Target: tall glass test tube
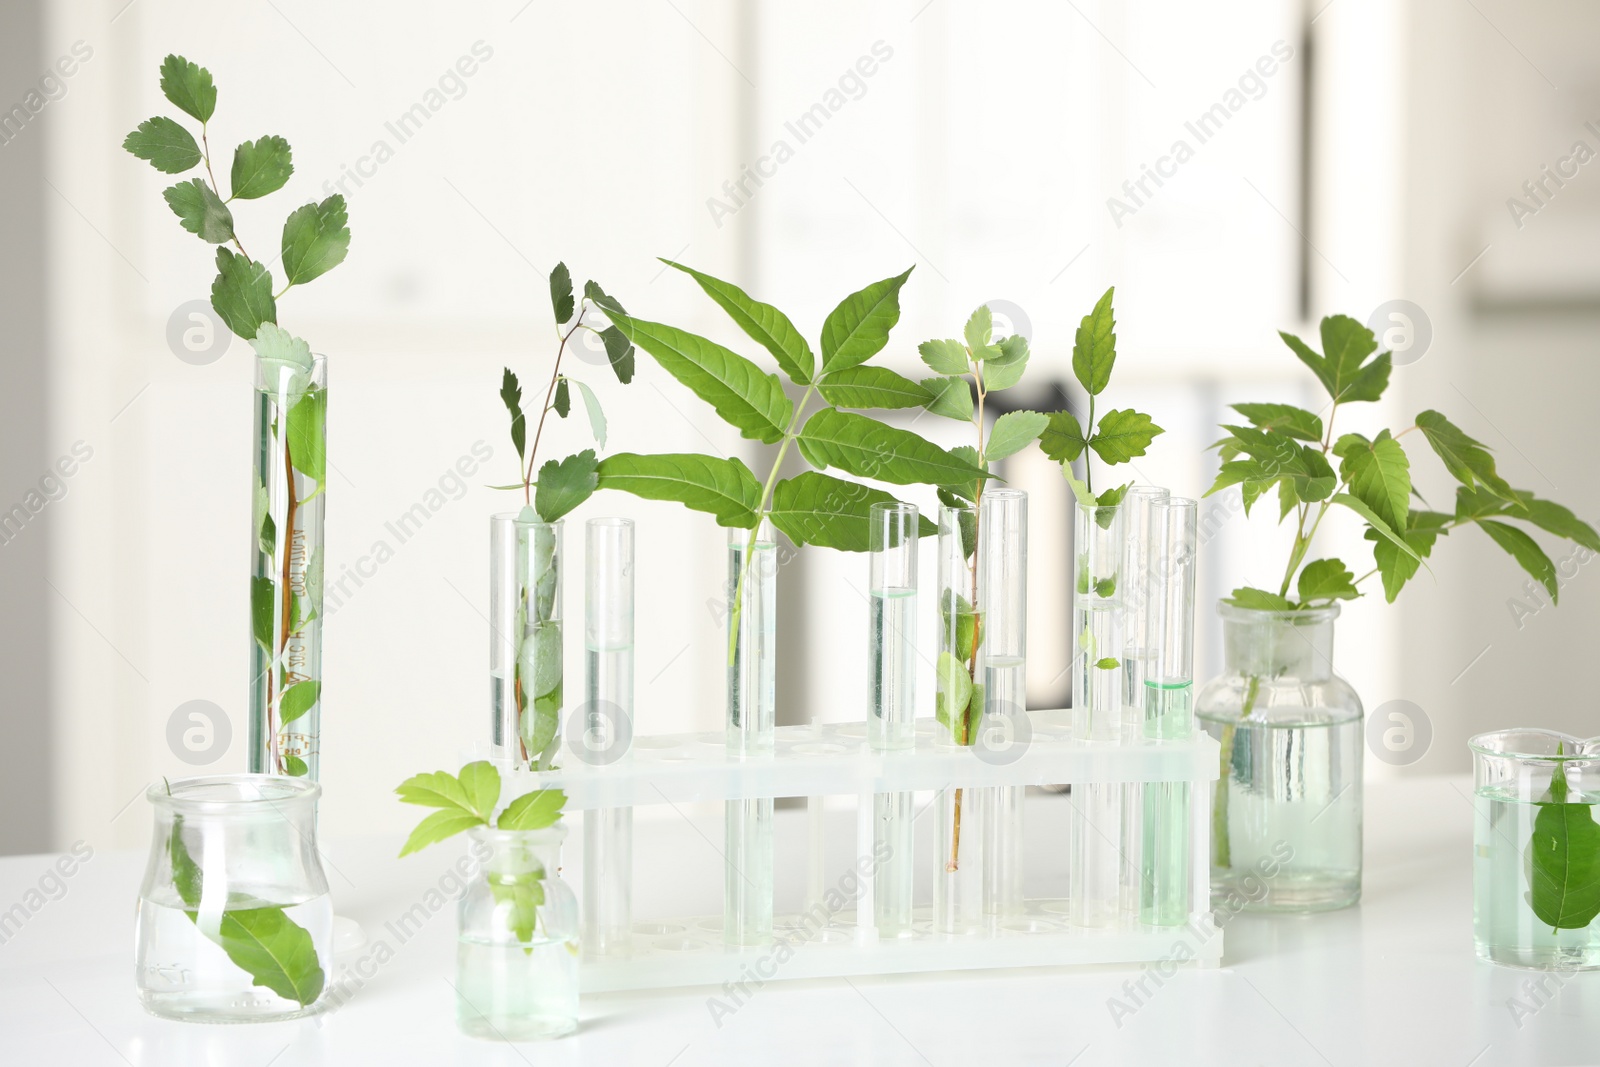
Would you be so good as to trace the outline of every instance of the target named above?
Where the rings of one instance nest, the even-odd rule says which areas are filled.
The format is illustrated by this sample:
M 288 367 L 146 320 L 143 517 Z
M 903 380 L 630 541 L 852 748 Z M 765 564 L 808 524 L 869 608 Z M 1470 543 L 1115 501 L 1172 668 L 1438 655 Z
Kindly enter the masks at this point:
M 1125 687 L 1122 661 L 1124 604 L 1127 594 L 1122 567 L 1125 548 L 1121 507 L 1078 504 L 1075 509 L 1073 631 L 1074 647 L 1072 723 L 1075 738 L 1095 742 L 1116 742 L 1121 736 Z M 1114 924 L 1121 914 L 1124 876 L 1122 820 L 1123 798 L 1121 785 L 1079 782 L 1072 785 L 1069 847 L 1071 916 L 1076 925 L 1102 927 Z
M 1154 654 L 1143 682 L 1144 737 L 1154 740 L 1186 739 L 1192 733 L 1193 645 L 1197 535 L 1197 503 L 1190 499 L 1174 498 L 1153 508 L 1155 519 L 1152 527 L 1157 548 L 1146 587 L 1149 603 L 1143 639 Z M 1157 782 L 1143 785 L 1140 920 L 1149 925 L 1178 926 L 1187 923 L 1190 909 L 1190 785 L 1186 782 Z
M 542 523 L 530 506 L 520 512 L 491 516 L 490 660 L 492 743 L 496 757 L 541 771 L 553 768 L 560 749 L 564 685 L 563 598 L 562 594 L 563 522 Z
M 1122 717 L 1120 736 L 1129 740 L 1142 734 L 1144 680 L 1154 653 L 1144 635 L 1150 606 L 1148 586 L 1158 548 L 1154 528 L 1157 506 L 1171 498 L 1168 489 L 1142 485 L 1129 488 L 1122 504 L 1124 540 L 1121 579 L 1126 591 L 1123 598 Z M 1141 862 L 1144 826 L 1140 812 L 1145 792 L 1140 784 L 1130 783 L 1121 786 L 1121 909 L 1128 919 L 1138 916 L 1141 906 Z
M 872 504 L 869 517 L 869 575 L 871 670 L 867 741 L 874 751 L 884 753 L 909 750 L 914 746 L 914 684 L 919 510 L 913 505 L 889 502 Z M 878 793 L 874 797 L 874 856 L 877 860 L 873 897 L 875 924 L 880 937 L 911 936 L 913 869 L 913 793 Z
M 769 520 L 755 530 L 731 529 L 729 535 L 726 753 L 732 759 L 770 758 L 775 750 L 776 583 L 778 565 L 775 536 Z M 725 806 L 725 851 L 724 942 L 738 947 L 769 943 L 773 933 L 773 799 L 729 800 Z
M 978 742 L 988 757 L 1004 761 L 1008 747 L 1025 742 L 1026 699 L 1025 686 L 1027 563 L 1027 495 L 1021 490 L 994 487 L 983 493 L 980 506 L 978 545 L 978 613 L 985 629 L 976 650 L 978 670 L 975 676 L 982 688 L 983 714 Z M 1025 786 L 1009 786 L 984 789 L 985 847 L 983 858 L 983 911 L 990 924 L 1020 914 L 1023 906 L 1021 856 Z
M 968 506 L 941 508 L 937 546 L 938 648 L 936 678 L 934 743 L 941 747 L 968 747 L 975 742 L 984 703 L 973 682 L 977 649 L 986 636 L 977 608 L 977 571 L 978 509 Z M 983 826 L 977 794 L 982 792 L 951 783 L 939 791 L 936 801 L 937 837 L 933 868 L 934 930 L 941 934 L 969 934 L 981 929 L 983 919 L 981 893 Z
M 595 518 L 586 523 L 585 628 L 586 697 L 582 715 L 583 732 L 570 740 L 575 757 L 603 767 L 630 758 L 633 734 L 635 577 L 634 564 L 634 522 L 624 518 Z M 633 809 L 626 807 L 592 809 L 584 813 L 583 924 L 581 943 L 587 955 L 625 955 L 630 947 Z

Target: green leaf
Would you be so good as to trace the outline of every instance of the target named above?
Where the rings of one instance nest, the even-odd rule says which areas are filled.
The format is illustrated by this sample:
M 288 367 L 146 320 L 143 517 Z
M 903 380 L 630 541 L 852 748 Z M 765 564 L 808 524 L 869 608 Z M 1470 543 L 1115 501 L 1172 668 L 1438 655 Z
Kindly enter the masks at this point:
M 635 347 L 618 326 L 610 325 L 599 332 L 606 351 L 608 360 L 620 383 L 627 384 L 632 381 L 635 371 Z
M 924 483 L 938 485 L 957 484 L 985 476 L 981 469 L 926 441 L 912 432 L 883 424 L 865 416 L 824 408 L 811 416 L 796 439 L 801 452 L 808 462 L 819 468 L 837 467 L 853 475 L 898 484 Z
M 467 809 L 483 818 L 486 822 L 498 803 L 502 785 L 500 773 L 493 764 L 485 760 L 477 760 L 464 765 L 457 776 L 465 798 Z
M 215 939 L 231 961 L 251 975 L 253 985 L 267 988 L 285 999 L 309 1006 L 322 994 L 326 978 L 311 933 L 288 918 L 282 907 L 270 906 L 224 910 Z
M 1012 387 L 1022 378 L 1029 358 L 1029 348 L 1027 339 L 1020 335 L 1011 335 L 985 350 L 982 371 L 986 391 L 992 392 Z
M 1391 369 L 1391 356 L 1384 352 L 1368 363 L 1363 363 L 1378 347 L 1374 335 L 1361 323 L 1347 316 L 1335 315 L 1322 319 L 1320 330 L 1325 356 L 1318 354 L 1297 337 L 1281 331 L 1280 336 L 1301 361 L 1313 371 L 1336 403 L 1379 400 L 1387 384 Z
M 949 491 L 969 504 L 976 502 L 979 481 L 975 478 L 969 481 L 950 483 L 939 488 Z M 950 449 L 950 454 L 960 460 L 980 469 L 984 467 L 975 448 L 967 445 L 959 445 Z
M 908 268 L 906 272 L 874 283 L 846 297 L 828 316 L 824 322 L 821 339 L 822 372 L 827 374 L 863 363 L 883 348 L 900 315 L 898 296 L 900 290 L 914 268 Z
M 1600 913 L 1600 825 L 1594 820 L 1592 803 L 1568 801 L 1569 790 L 1564 763 L 1557 763 L 1547 795 L 1539 804 L 1528 848 L 1529 882 L 1528 904 L 1540 921 L 1554 929 L 1585 929 Z
M 551 405 L 552 409 L 562 418 L 566 418 L 570 411 L 570 393 L 567 379 L 563 376 L 557 383 Z
M 1284 596 L 1249 587 L 1235 588 L 1229 597 L 1224 598 L 1226 602 L 1238 608 L 1250 610 L 1281 611 L 1293 610 L 1293 606 Z
M 231 171 L 231 194 L 233 199 L 255 199 L 273 192 L 283 187 L 293 172 L 292 155 L 288 142 L 280 136 L 267 135 L 254 142 L 243 142 L 236 148 Z
M 169 54 L 164 60 L 160 69 L 160 89 L 172 104 L 202 123 L 208 123 L 215 109 L 217 93 L 209 71 L 175 54 Z
M 491 893 L 497 904 L 507 905 L 505 915 L 506 926 L 521 943 L 528 944 L 532 942 L 537 927 L 538 909 L 545 901 L 543 885 L 544 873 L 542 868 L 536 866 L 534 870 L 512 874 L 490 873 L 488 883 Z M 523 950 L 531 954 L 531 946 Z
M 305 392 L 314 368 L 314 358 L 306 342 L 271 322 L 263 322 L 248 343 L 255 353 L 262 377 L 267 381 L 274 396 L 290 404 Z
M 140 123 L 136 130 L 126 136 L 122 147 L 136 157 L 148 161 L 158 171 L 169 174 L 179 174 L 201 163 L 202 154 L 192 134 L 177 122 L 164 116 L 157 116 Z
M 588 385 L 573 378 L 573 384 L 579 389 L 592 432 L 601 450 L 605 447 L 607 431 L 607 422 L 596 396 Z
M 270 654 L 273 643 L 273 620 L 275 604 L 275 585 L 270 577 L 251 577 L 251 602 L 252 632 L 257 643 Z
M 612 311 L 622 314 L 627 314 L 618 300 L 606 293 L 593 279 L 586 281 L 584 287 L 585 298 L 589 300 L 609 315 Z
M 972 369 L 970 365 L 967 351 L 962 342 L 951 339 L 936 339 L 923 342 L 917 349 L 924 363 L 938 375 L 961 375 L 971 373 Z
M 975 355 L 990 346 L 993 329 L 991 309 L 985 304 L 977 307 L 971 314 L 963 330 L 963 335 L 969 348 Z
M 1500 547 L 1513 556 L 1521 567 L 1542 584 L 1549 593 L 1553 603 L 1558 603 L 1559 587 L 1555 567 L 1537 543 L 1524 531 L 1501 522 L 1484 519 L 1478 519 L 1477 523 Z
M 1093 666 L 1098 669 L 1103 670 L 1117 670 L 1121 665 L 1120 661 L 1116 658 L 1112 657 L 1103 657 L 1094 662 Z
M 472 813 L 473 809 L 463 786 L 458 778 L 445 771 L 419 773 L 405 780 L 395 789 L 402 803 L 445 809 L 452 809 Z
M 1106 388 L 1116 360 L 1113 302 L 1114 286 L 1105 292 L 1091 312 L 1083 318 L 1075 334 L 1072 362 L 1075 377 L 1090 395 L 1097 395 Z
M 925 406 L 934 402 L 935 398 L 928 388 L 885 368 L 863 365 L 832 373 L 824 378 L 819 386 L 823 399 L 830 405 L 843 408 L 866 408 L 897 409 Z
M 287 437 L 291 461 L 296 471 L 322 485 L 325 481 L 326 448 L 325 433 L 327 391 L 317 388 L 308 391 L 290 408 L 287 420 Z
M 869 550 L 870 511 L 873 504 L 897 502 L 895 497 L 885 491 L 812 471 L 776 483 L 770 513 L 772 523 L 795 543 L 862 553 Z M 937 527 L 924 517 L 919 517 L 919 536 L 927 536 L 937 532 Z
M 624 491 L 645 499 L 673 501 L 695 510 L 712 514 L 720 526 L 747 529 L 755 527 L 761 495 L 761 486 L 745 464 L 736 458 L 724 459 L 696 454 L 645 454 L 621 453 L 606 458 L 598 466 L 598 488 Z
M 444 840 L 470 828 L 485 825 L 484 820 L 473 813 L 458 809 L 444 809 L 432 813 L 422 820 L 408 837 L 399 854 L 402 858 L 436 842 Z
M 262 322 L 276 322 L 276 311 L 270 271 L 260 263 L 251 261 L 223 247 L 218 247 L 216 263 L 219 272 L 211 288 L 211 303 L 222 320 L 235 335 L 246 341 L 254 339 Z
M 585 501 L 598 487 L 598 462 L 594 450 L 590 449 L 570 455 L 559 461 L 549 460 L 540 467 L 534 502 L 534 507 L 543 523 L 553 523 Z
M 1031 411 L 1013 411 L 1000 416 L 991 432 L 984 450 L 985 458 L 991 462 L 1017 453 L 1038 438 L 1051 421 L 1048 415 Z
M 499 829 L 525 831 L 544 829 L 556 823 L 560 819 L 567 797 L 561 789 L 541 789 L 523 795 L 515 799 L 499 816 L 496 824 Z
M 285 725 L 305 715 L 316 703 L 320 694 L 320 682 L 315 680 L 306 680 L 292 685 L 283 692 L 280 703 L 280 725 Z
M 1069 463 L 1061 462 L 1061 469 L 1064 477 L 1069 483 L 1077 503 L 1084 507 L 1097 507 L 1098 503 L 1096 497 L 1088 488 L 1086 483 L 1075 476 Z
M 1318 415 L 1295 406 L 1275 403 L 1243 403 L 1230 406 L 1258 428 L 1276 430 L 1288 436 L 1314 443 L 1320 442 L 1323 434 L 1323 423 Z
M 1328 499 L 1333 503 L 1342 505 L 1354 511 L 1366 521 L 1368 525 L 1386 540 L 1395 545 L 1402 553 L 1420 562 L 1421 558 L 1413 548 L 1396 534 L 1392 527 L 1368 505 L 1360 499 L 1347 493 L 1338 493 Z
M 772 306 L 755 300 L 737 286 L 664 258 L 662 262 L 691 276 L 700 286 L 733 320 L 745 333 L 769 351 L 785 374 L 798 385 L 809 385 L 815 373 L 815 358 L 807 342 L 784 313 Z M 851 404 L 846 406 L 915 406 L 909 405 Z
M 932 397 L 924 406 L 931 413 L 964 422 L 972 422 L 975 410 L 971 388 L 966 379 L 957 376 L 924 378 L 920 384 Z
M 1116 575 L 1095 580 L 1093 584 L 1095 595 L 1103 599 L 1108 599 L 1115 595 L 1117 580 Z M 1089 577 L 1085 571 L 1084 578 Z
M 1438 512 L 1413 510 L 1408 517 L 1409 525 L 1403 536 L 1418 558 L 1405 555 L 1391 542 L 1384 539 L 1374 531 L 1369 530 L 1363 535 L 1374 543 L 1373 554 L 1384 586 L 1386 602 L 1393 603 L 1402 587 L 1415 575 L 1429 555 L 1438 537 L 1447 532 L 1444 528 L 1451 520 L 1451 516 Z
M 1122 410 L 1113 409 L 1104 413 L 1088 444 L 1106 464 L 1126 463 L 1133 458 L 1144 455 L 1153 438 L 1164 431 L 1146 415 L 1130 409 Z
M 777 375 L 764 373 L 754 363 L 705 338 L 667 325 L 629 318 L 613 311 L 610 316 L 624 334 L 656 359 L 671 375 L 714 408 L 716 414 L 741 431 L 741 436 L 773 444 L 782 439 L 794 411 L 791 403 L 784 393 Z
M 1600 554 L 1600 539 L 1593 527 L 1579 519 L 1567 508 L 1554 502 L 1540 499 L 1530 493 L 1519 493 L 1520 508 L 1510 512 L 1514 517 L 1522 518 L 1551 533 L 1576 543 Z
M 282 261 L 289 285 L 305 284 L 339 265 L 347 255 L 350 239 L 344 196 L 336 194 L 317 204 L 307 204 L 295 210 L 285 222 L 281 240 Z
M 1342 457 L 1340 472 L 1352 493 L 1366 503 L 1395 531 L 1406 530 L 1411 488 L 1408 459 L 1402 446 L 1384 429 L 1367 447 L 1351 447 Z
M 192 858 L 183 840 L 183 815 L 174 815 L 168 851 L 173 873 L 173 885 L 183 903 L 191 908 L 197 907 L 202 894 L 203 876 L 199 866 Z
M 1080 422 L 1070 411 L 1060 410 L 1049 413 L 1047 425 L 1040 437 L 1040 447 L 1048 458 L 1059 463 L 1075 461 L 1083 452 L 1086 442 Z
M 566 324 L 571 320 L 575 310 L 575 305 L 573 285 L 569 270 L 563 261 L 558 263 L 549 276 L 549 289 L 556 323 L 559 327 Z
M 517 376 L 508 368 L 504 368 L 500 396 L 511 417 L 511 437 L 520 461 L 525 458 L 526 429 L 526 420 L 521 408 L 521 388 Z
M 233 237 L 233 218 L 231 212 L 202 179 L 196 178 L 186 182 L 181 182 L 165 190 L 163 196 L 184 229 L 197 235 L 209 243 L 218 244 L 228 241 Z
M 936 666 L 936 687 L 935 704 L 937 720 L 949 728 L 958 742 L 969 743 L 962 735 L 960 728 L 964 724 L 973 689 L 971 677 L 965 665 L 948 651 L 941 651 L 938 656 Z
M 1327 558 L 1306 564 L 1298 579 L 1297 593 L 1300 603 L 1304 605 L 1316 600 L 1355 599 L 1361 595 L 1354 585 L 1355 577 L 1339 559 Z
M 1461 484 L 1470 488 L 1481 487 L 1504 500 L 1514 503 L 1518 499 L 1514 491 L 1496 472 L 1494 459 L 1486 447 L 1462 431 L 1437 411 L 1429 410 L 1417 415 L 1416 424 L 1447 469 Z
M 518 681 L 524 693 L 532 697 L 523 711 L 520 732 L 527 751 L 537 757 L 536 766 L 539 770 L 548 769 L 559 743 L 558 733 L 564 688 L 563 664 L 564 646 L 562 623 L 558 620 L 548 619 L 535 624 L 523 640 L 518 658 Z

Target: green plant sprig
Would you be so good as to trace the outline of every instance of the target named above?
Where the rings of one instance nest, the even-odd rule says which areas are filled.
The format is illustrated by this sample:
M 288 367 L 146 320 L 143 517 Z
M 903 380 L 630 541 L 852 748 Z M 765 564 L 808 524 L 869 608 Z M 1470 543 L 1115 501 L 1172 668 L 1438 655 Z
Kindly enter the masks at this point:
M 553 826 L 561 819 L 567 798 L 561 789 L 538 789 L 515 798 L 495 816 L 502 788 L 500 772 L 488 761 L 468 762 L 455 777 L 444 771 L 418 774 L 401 783 L 396 791 L 402 802 L 436 809 L 411 832 L 399 855 L 403 857 L 472 828 L 492 826 L 500 830 L 531 831 Z M 535 862 L 526 871 L 493 871 L 487 876 L 490 890 L 498 903 L 509 904 L 506 919 L 508 929 L 531 951 L 540 906 L 546 901 L 542 884 L 548 872 Z
M 818 357 L 784 312 L 751 297 L 735 285 L 666 259 L 666 264 L 691 276 L 749 337 L 766 349 L 786 376 L 803 390 L 798 404 L 789 399 L 778 376 L 713 341 L 683 330 L 613 312 L 609 316 L 622 332 L 747 438 L 777 447 L 770 470 L 760 482 L 742 461 L 694 454 L 617 454 L 599 463 L 599 485 L 651 499 L 673 501 L 713 515 L 720 526 L 750 530 L 741 570 L 732 590 L 729 658 L 733 656 L 746 579 L 760 529 L 766 519 L 797 544 L 866 552 L 871 505 L 896 500 L 888 492 L 820 473 L 832 467 L 856 477 L 896 484 L 955 485 L 987 476 L 977 465 L 910 432 L 847 409 L 899 409 L 925 406 L 935 398 L 926 387 L 868 362 L 883 349 L 900 314 L 899 291 L 912 271 L 876 282 L 844 298 L 824 320 Z M 814 470 L 781 480 L 778 472 L 792 445 Z M 922 537 L 937 531 L 925 517 L 918 526 Z M 816 395 L 827 405 L 808 415 L 807 407 Z
M 586 383 L 561 371 L 562 360 L 574 335 L 581 330 L 594 334 L 603 344 L 609 364 L 623 386 L 632 381 L 635 367 L 635 347 L 614 324 L 599 329 L 585 321 L 591 309 L 608 314 L 624 314 L 620 304 L 604 292 L 594 280 L 585 281 L 583 299 L 576 300 L 570 272 L 564 263 L 558 263 L 548 279 L 558 348 L 530 448 L 526 440 L 527 417 L 522 407 L 522 386 L 512 369 L 504 368 L 499 395 L 510 416 L 510 434 L 519 459 L 520 483 L 493 488 L 523 491 L 524 503 L 542 522 L 553 523 L 585 501 L 598 486 L 596 450 L 586 450 L 538 465 L 539 447 L 548 414 L 553 411 L 564 420 L 571 411 L 571 387 L 577 387 L 598 446 L 604 449 L 608 424 L 595 391 Z
M 1379 401 L 1390 381 L 1391 354 L 1379 351 L 1373 332 L 1353 318 L 1335 314 L 1321 321 L 1322 354 L 1291 334 L 1279 333 L 1291 352 L 1314 373 L 1329 395 L 1326 417 L 1289 404 L 1253 403 L 1231 405 L 1249 425 L 1223 425 L 1227 435 L 1216 443 L 1223 464 L 1207 496 L 1238 483 L 1246 512 L 1274 485 L 1278 491 L 1280 521 L 1295 517 L 1294 536 L 1278 591 L 1239 587 L 1227 600 L 1241 608 L 1292 611 L 1360 597 L 1359 583 L 1378 574 L 1388 603 L 1425 564 L 1437 540 L 1460 526 L 1475 525 L 1558 600 L 1559 590 L 1555 566 L 1530 534 L 1505 520 L 1518 521 L 1600 553 L 1600 535 L 1563 506 L 1510 486 L 1497 472 L 1490 450 L 1434 410 L 1426 410 L 1398 434 L 1384 428 L 1372 439 L 1358 433 L 1334 434 L 1334 418 L 1344 404 Z M 1365 526 L 1363 537 L 1373 545 L 1374 566 L 1359 578 L 1338 558 L 1306 560 L 1325 515 L 1336 505 L 1354 512 Z M 1414 507 L 1411 461 L 1400 439 L 1419 432 L 1458 484 L 1453 514 Z
M 1117 357 L 1112 288 L 1108 288 L 1076 330 L 1072 358 L 1073 374 L 1088 396 L 1087 423 L 1080 423 L 1075 415 L 1065 410 L 1050 413 L 1048 424 L 1039 437 L 1041 450 L 1053 461 L 1058 462 L 1079 503 L 1087 507 L 1111 507 L 1119 504 L 1132 482 L 1094 494 L 1092 465 L 1087 454 L 1090 450 L 1109 466 L 1125 463 L 1145 454 L 1155 437 L 1164 432 L 1149 416 L 1129 408 L 1104 411 L 1097 424 L 1095 414 L 1096 399 L 1108 387 Z M 1084 477 L 1080 482 L 1070 467 L 1081 455 L 1084 460 Z M 1091 429 L 1087 436 L 1083 428 L 1085 424 Z M 1113 513 L 1105 512 L 1106 523 Z

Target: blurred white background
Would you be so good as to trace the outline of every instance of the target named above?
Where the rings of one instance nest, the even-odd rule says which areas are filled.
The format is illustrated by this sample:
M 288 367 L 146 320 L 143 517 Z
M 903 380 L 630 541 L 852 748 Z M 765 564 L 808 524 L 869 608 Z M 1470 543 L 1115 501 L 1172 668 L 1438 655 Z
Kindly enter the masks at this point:
M 1494 449 L 1509 480 L 1597 518 L 1595 330 L 1600 311 L 1600 183 L 1587 164 L 1518 221 L 1506 203 L 1582 142 L 1600 151 L 1600 14 L 1577 2 L 1481 0 L 1254 0 L 1219 6 L 1160 0 L 907 0 L 794 4 L 683 0 L 332 5 L 300 0 L 8 0 L 0 19 L 0 110 L 24 107 L 0 137 L 0 307 L 5 325 L 0 511 L 23 502 L 62 455 L 90 454 L 0 546 L 5 737 L 0 853 L 143 841 L 142 788 L 155 777 L 195 772 L 168 747 L 168 721 L 185 701 L 211 700 L 229 716 L 233 740 L 210 770 L 244 769 L 251 367 L 244 342 L 205 366 L 179 359 L 168 332 L 210 288 L 212 250 L 181 230 L 159 198 L 166 178 L 119 149 L 140 119 L 171 111 L 156 87 L 160 58 L 176 51 L 211 69 L 220 91 L 210 141 L 224 159 L 236 142 L 275 132 L 292 142 L 297 170 L 286 191 L 236 210 L 241 234 L 269 246 L 291 207 L 344 190 L 354 236 L 347 264 L 283 301 L 279 319 L 331 358 L 329 580 L 385 541 L 395 553 L 327 620 L 323 739 L 327 832 L 401 832 L 412 817 L 389 792 L 408 773 L 447 765 L 487 735 L 487 516 L 508 502 L 485 487 L 516 475 L 498 388 L 502 365 L 540 383 L 554 354 L 545 276 L 558 259 L 635 310 L 755 352 L 694 285 L 653 258 L 686 260 L 784 308 L 810 337 L 844 294 L 915 264 L 888 360 L 909 373 L 919 340 L 955 334 L 975 304 L 1005 299 L 1027 316 L 1035 353 L 1020 405 L 1079 399 L 1069 379 L 1072 329 L 1107 285 L 1116 284 L 1120 357 L 1109 402 L 1148 411 L 1166 428 L 1135 476 L 1198 496 L 1216 467 L 1208 446 L 1229 402 L 1283 399 L 1318 407 L 1313 381 L 1275 337 L 1337 311 L 1365 320 L 1389 300 L 1409 300 L 1427 316 L 1432 343 L 1395 374 L 1390 398 L 1345 426 L 1369 431 L 1435 406 Z M 1370 708 L 1412 700 L 1431 721 L 1432 749 L 1406 773 L 1465 770 L 1470 733 L 1511 723 L 1600 731 L 1581 671 L 1600 626 L 1600 585 L 1572 558 L 1559 609 L 1540 607 L 1519 568 L 1484 539 L 1458 534 L 1391 608 L 1374 595 L 1345 610 L 1335 660 Z M 581 521 L 621 513 L 640 521 L 639 730 L 716 729 L 723 713 L 718 650 L 724 535 L 707 517 L 602 493 L 568 519 L 570 613 L 581 603 Z M 865 559 L 810 549 L 781 572 L 780 722 L 861 718 L 865 699 Z M 1004 474 L 1032 493 L 1030 704 L 1056 707 L 1066 700 L 1066 488 L 1048 463 L 1017 459 Z M 753 452 L 644 355 L 633 386 L 590 372 L 612 421 L 608 450 Z M 1248 522 L 1225 497 L 1205 505 L 1199 674 L 1218 671 L 1212 603 L 1238 583 L 1274 583 L 1285 541 L 1269 505 Z M 447 501 L 402 545 L 385 526 L 437 487 Z M 1162 185 L 1126 193 L 1182 139 L 1194 152 Z M 1412 449 L 1418 484 L 1431 500 L 1452 494 L 1432 454 Z M 459 486 L 450 469 L 476 446 L 494 451 L 480 475 Z M 588 444 L 576 418 L 556 426 L 553 455 Z M 1366 564 L 1367 546 L 1340 528 L 1326 550 Z M 403 143 L 389 126 L 421 102 L 430 117 Z M 830 101 L 829 118 L 802 142 L 788 125 Z M 725 187 L 758 165 L 772 174 L 733 201 Z M 1227 115 L 1202 143 L 1188 127 L 1219 104 Z

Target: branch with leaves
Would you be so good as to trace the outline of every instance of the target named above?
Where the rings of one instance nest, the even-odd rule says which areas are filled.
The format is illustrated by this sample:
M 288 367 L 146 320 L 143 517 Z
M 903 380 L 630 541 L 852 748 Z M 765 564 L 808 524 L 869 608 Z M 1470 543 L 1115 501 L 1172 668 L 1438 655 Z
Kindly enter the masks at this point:
M 502 788 L 500 772 L 488 761 L 476 761 L 463 766 L 457 776 L 444 771 L 414 775 L 395 789 L 402 802 L 437 809 L 422 820 L 409 836 L 400 853 L 401 858 L 475 827 L 492 827 L 504 831 L 535 831 L 555 825 L 561 818 L 567 798 L 561 789 L 536 789 L 516 798 L 495 816 Z M 486 878 L 495 902 L 507 905 L 506 926 L 523 944 L 531 947 L 538 921 L 538 909 L 545 901 L 543 882 L 549 872 L 530 857 L 528 861 L 491 869 Z

